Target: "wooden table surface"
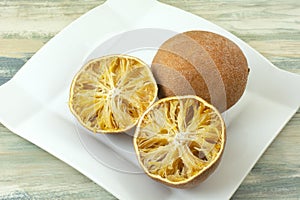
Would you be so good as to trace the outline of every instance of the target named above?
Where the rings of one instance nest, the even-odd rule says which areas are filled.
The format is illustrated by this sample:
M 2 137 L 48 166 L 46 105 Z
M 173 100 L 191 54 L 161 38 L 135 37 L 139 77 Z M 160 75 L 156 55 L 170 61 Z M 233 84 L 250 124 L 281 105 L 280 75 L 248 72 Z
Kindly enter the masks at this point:
M 185 10 L 207 19 L 230 31 L 245 41 L 265 56 L 278 67 L 294 73 L 300 74 L 300 0 L 294 0 L 199 0 L 187 0 L 183 1 L 169 0 L 160 1 Z M 0 124 L 0 199 L 116 199 L 112 195 L 66 164 L 27 141 L 10 132 L 6 127 Z M 51 38 L 68 24 L 92 8 L 100 5 L 104 1 L 96 0 L 54 0 L 0 0 L 0 85 L 9 80 L 23 65 L 29 58 Z M 232 199 L 256 199 L 260 198 L 277 199 L 300 199 L 300 110 L 298 110 L 254 167 L 235 193 Z M 299 90 L 294 92 L 300 92 L 300 85 Z

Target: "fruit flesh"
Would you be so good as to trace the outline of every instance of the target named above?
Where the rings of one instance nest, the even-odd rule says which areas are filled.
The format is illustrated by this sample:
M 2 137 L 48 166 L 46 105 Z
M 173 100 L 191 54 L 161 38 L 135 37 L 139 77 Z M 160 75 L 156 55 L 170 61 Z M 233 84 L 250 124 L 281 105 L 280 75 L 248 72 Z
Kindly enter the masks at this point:
M 172 100 L 166 101 L 155 105 L 153 109 L 146 114 L 138 125 L 138 134 L 135 139 L 138 151 L 139 159 L 146 171 L 151 175 L 166 182 L 175 183 L 179 183 L 189 181 L 199 174 L 217 159 L 221 152 L 224 139 L 222 133 L 224 125 L 218 114 L 201 102 L 188 98 L 180 99 L 173 98 Z
M 95 60 L 87 64 L 77 75 L 74 79 L 72 86 L 69 104 L 71 109 L 84 126 L 95 132 L 118 132 L 123 131 L 133 126 L 142 114 L 155 99 L 157 90 L 157 87 L 154 79 L 148 67 L 141 61 L 131 57 L 126 56 L 111 56 Z

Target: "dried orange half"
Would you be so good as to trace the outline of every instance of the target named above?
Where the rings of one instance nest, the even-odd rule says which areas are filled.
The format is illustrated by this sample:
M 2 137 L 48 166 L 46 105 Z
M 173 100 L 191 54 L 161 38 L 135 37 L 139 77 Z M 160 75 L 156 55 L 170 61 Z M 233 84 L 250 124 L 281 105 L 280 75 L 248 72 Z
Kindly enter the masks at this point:
M 213 106 L 197 96 L 190 95 L 186 96 L 176 96 L 161 99 L 153 104 L 142 116 L 137 126 L 134 139 L 134 147 L 140 164 L 146 173 L 150 177 L 167 185 L 180 188 L 194 186 L 199 182 L 203 181 L 214 171 L 221 159 L 226 140 L 226 131 L 224 122 L 221 115 Z
M 81 123 L 85 127 L 93 132 L 108 133 L 113 133 L 126 131 L 136 125 L 137 121 L 144 112 L 155 100 L 157 96 L 157 85 L 149 67 L 144 62 L 137 58 L 126 55 L 110 55 L 93 60 L 84 65 L 76 75 L 73 80 L 71 85 L 69 101 L 69 106 L 71 111 Z

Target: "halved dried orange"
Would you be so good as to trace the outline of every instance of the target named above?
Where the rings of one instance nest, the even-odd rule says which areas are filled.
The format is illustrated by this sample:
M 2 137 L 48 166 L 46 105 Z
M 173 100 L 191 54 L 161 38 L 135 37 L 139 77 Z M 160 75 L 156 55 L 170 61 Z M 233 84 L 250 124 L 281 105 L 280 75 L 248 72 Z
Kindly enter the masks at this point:
M 123 132 L 135 126 L 139 118 L 150 105 L 155 101 L 157 94 L 157 86 L 154 78 L 148 66 L 144 62 L 137 58 L 126 55 L 112 55 L 96 59 L 89 62 L 81 68 L 74 78 L 71 86 L 69 102 L 69 106 L 71 111 L 86 128 L 94 132 L 109 133 Z
M 154 103 L 142 116 L 137 126 L 134 139 L 134 146 L 140 164 L 146 173 L 152 178 L 170 186 L 181 188 L 193 186 L 207 178 L 215 169 L 220 161 L 224 149 L 226 138 L 225 124 L 219 112 L 213 106 L 197 96 L 189 95 L 187 96 L 177 96 L 164 98 Z

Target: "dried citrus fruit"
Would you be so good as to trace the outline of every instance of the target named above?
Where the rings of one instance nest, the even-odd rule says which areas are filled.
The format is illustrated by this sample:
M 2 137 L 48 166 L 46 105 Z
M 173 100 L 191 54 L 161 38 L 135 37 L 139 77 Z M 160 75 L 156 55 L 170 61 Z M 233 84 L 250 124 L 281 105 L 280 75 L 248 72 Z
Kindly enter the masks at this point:
M 159 86 L 159 98 L 177 95 L 195 95 L 199 96 L 215 106 L 220 112 L 224 111 L 234 105 L 240 98 L 244 92 L 246 86 L 248 75 L 248 66 L 246 58 L 241 50 L 234 42 L 223 36 L 211 32 L 201 31 L 187 31 L 189 32 L 180 33 L 169 39 L 161 45 L 153 60 L 151 68 L 155 78 Z
M 142 61 L 135 57 L 124 55 L 111 55 L 93 60 L 84 65 L 76 75 L 73 80 L 70 92 L 69 105 L 70 109 L 84 127 L 94 132 L 112 133 L 125 131 L 133 127 L 144 112 L 155 100 L 157 95 L 157 86 L 149 67 Z
M 225 126 L 222 118 L 218 111 L 213 106 L 197 96 L 189 95 L 185 96 L 176 96 L 161 99 L 152 105 L 142 116 L 137 126 L 134 139 L 134 146 L 139 162 L 146 173 L 152 178 L 170 186 L 181 188 L 193 186 L 207 178 L 214 170 L 217 166 L 221 158 L 223 152 L 226 139 L 225 132 Z

